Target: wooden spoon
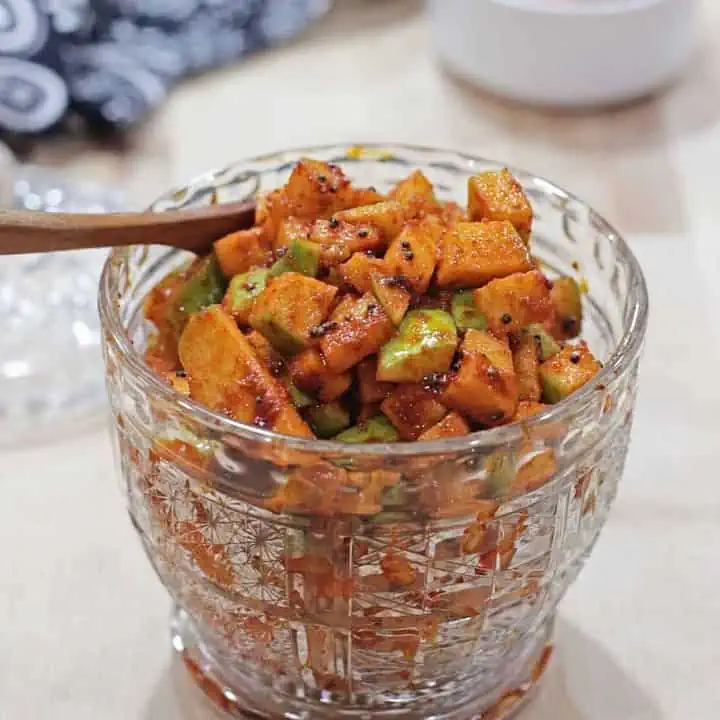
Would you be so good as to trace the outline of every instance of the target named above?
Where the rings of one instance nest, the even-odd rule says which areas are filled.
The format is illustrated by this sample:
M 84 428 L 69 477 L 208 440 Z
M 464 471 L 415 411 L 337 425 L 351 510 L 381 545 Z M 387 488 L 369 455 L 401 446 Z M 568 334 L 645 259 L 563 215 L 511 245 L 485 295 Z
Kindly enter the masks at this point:
M 0 210 L 0 255 L 35 253 L 105 247 L 158 244 L 188 250 L 198 254 L 205 254 L 210 250 L 214 241 L 231 232 L 252 227 L 255 215 L 255 200 L 243 202 L 211 205 L 187 210 L 164 212 L 89 214 L 56 213 L 16 210 Z

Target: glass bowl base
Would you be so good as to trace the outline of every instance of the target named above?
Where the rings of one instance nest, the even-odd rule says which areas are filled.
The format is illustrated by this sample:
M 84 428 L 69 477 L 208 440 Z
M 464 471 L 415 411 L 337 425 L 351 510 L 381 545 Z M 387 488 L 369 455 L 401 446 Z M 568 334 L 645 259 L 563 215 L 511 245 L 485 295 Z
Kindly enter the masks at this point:
M 172 642 L 191 678 L 210 704 L 227 717 L 242 720 L 318 720 L 326 718 L 345 718 L 355 720 L 368 720 L 390 718 L 394 720 L 419 720 L 430 717 L 434 720 L 510 720 L 532 700 L 553 653 L 552 638 L 554 617 L 549 618 L 538 631 L 534 643 L 522 662 L 503 685 L 480 697 L 467 697 L 467 701 L 458 706 L 456 698 L 439 697 L 436 704 L 424 697 L 422 708 L 410 704 L 404 707 L 380 708 L 330 705 L 300 697 L 293 699 L 274 694 L 271 689 L 248 678 L 241 685 L 228 681 L 228 674 L 205 646 L 185 611 L 176 606 L 171 621 Z

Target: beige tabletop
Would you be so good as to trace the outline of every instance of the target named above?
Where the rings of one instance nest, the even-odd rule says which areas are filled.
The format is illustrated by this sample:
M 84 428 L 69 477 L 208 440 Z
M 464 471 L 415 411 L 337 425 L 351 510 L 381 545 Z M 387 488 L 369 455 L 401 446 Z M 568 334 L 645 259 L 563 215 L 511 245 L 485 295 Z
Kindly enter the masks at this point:
M 589 563 L 562 604 L 557 635 L 558 652 L 537 703 L 522 717 L 533 720 L 716 720 L 720 705 L 720 475 L 717 458 L 720 447 L 720 322 L 720 180 L 720 4 L 706 0 L 700 51 L 683 80 L 661 97 L 632 107 L 593 114 L 548 114 L 503 104 L 449 79 L 436 65 L 419 1 L 338 0 L 341 7 L 301 41 L 182 85 L 121 153 L 61 139 L 43 147 L 34 160 L 60 166 L 82 176 L 124 184 L 140 204 L 168 185 L 241 157 L 286 146 L 346 140 L 392 140 L 451 147 L 502 159 L 548 176 L 587 198 L 626 232 L 646 271 L 653 304 L 631 452 L 616 506 Z M 170 603 L 146 560 L 123 509 L 106 429 L 96 426 L 61 441 L 3 452 L 0 458 L 0 719 L 5 720 L 185 720 L 210 716 L 171 657 L 167 624 Z

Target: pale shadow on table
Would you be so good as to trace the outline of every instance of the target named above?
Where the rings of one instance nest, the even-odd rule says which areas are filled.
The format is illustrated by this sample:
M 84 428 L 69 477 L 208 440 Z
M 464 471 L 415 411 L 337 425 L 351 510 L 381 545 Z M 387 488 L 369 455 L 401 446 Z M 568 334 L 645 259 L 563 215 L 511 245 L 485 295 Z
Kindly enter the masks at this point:
M 172 653 L 169 662 L 157 683 L 145 710 L 144 720 L 219 720 L 224 717 L 202 694 L 198 688 L 190 678 L 186 669 L 176 653 Z
M 657 702 L 644 691 L 619 665 L 610 652 L 572 623 L 561 619 L 557 623 L 555 636 L 556 652 L 539 693 L 534 702 L 519 716 L 518 720 L 667 720 Z
M 561 619 L 556 626 L 556 654 L 549 668 L 541 690 L 532 704 L 519 716 L 518 720 L 666 720 L 656 702 L 627 675 L 608 651 L 574 625 Z M 145 713 L 144 720 L 219 720 L 223 718 L 204 697 L 191 680 L 177 655 L 173 654 L 172 658 L 158 681 Z

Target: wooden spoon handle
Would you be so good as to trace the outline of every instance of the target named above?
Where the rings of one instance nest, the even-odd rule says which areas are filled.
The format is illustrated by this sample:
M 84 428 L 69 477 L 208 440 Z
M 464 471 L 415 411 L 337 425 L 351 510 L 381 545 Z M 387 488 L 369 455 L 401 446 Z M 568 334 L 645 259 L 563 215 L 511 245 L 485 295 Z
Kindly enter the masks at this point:
M 252 227 L 254 220 L 255 200 L 244 202 L 212 205 L 186 210 L 156 213 L 150 212 L 136 213 L 83 214 L 35 212 L 31 211 L 0 210 L 0 255 L 34 253 L 104 247 L 158 244 L 189 250 L 199 254 L 209 251 L 214 240 L 234 231 Z

